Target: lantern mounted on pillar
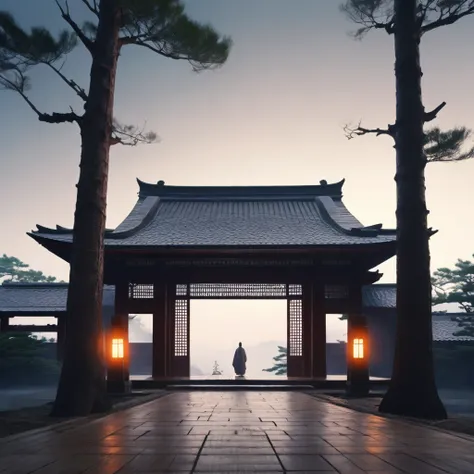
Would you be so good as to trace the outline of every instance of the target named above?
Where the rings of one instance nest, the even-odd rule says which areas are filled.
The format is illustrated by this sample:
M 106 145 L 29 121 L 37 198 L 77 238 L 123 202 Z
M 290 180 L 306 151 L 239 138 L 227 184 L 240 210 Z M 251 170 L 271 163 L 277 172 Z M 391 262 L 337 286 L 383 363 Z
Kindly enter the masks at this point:
M 364 340 L 362 337 L 358 337 L 353 339 L 353 358 L 356 359 L 364 359 L 365 357 L 364 344 Z
M 124 357 L 124 339 L 122 338 L 113 338 L 112 340 L 111 353 L 112 359 L 123 359 Z

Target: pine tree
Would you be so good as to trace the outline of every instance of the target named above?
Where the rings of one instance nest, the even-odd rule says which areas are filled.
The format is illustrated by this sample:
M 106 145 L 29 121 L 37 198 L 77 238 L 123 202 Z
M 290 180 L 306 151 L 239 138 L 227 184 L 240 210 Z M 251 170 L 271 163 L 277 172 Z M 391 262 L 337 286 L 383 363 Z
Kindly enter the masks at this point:
M 438 395 L 434 375 L 432 343 L 431 296 L 429 239 L 433 233 L 427 226 L 427 214 L 424 171 L 431 153 L 440 161 L 448 161 L 440 144 L 446 137 L 440 132 L 434 131 L 424 134 L 424 125 L 434 120 L 447 103 L 442 103 L 430 112 L 425 111 L 422 99 L 420 56 L 419 46 L 423 35 L 442 26 L 452 24 L 464 17 L 474 13 L 474 0 L 348 0 L 342 7 L 352 20 L 360 25 L 357 36 L 361 36 L 373 29 L 379 29 L 394 36 L 396 93 L 396 121 L 385 129 L 367 129 L 359 127 L 348 131 L 348 137 L 372 133 L 391 136 L 395 143 L 396 154 L 397 220 L 397 329 L 395 353 L 391 384 L 380 406 L 380 411 L 417 417 L 439 419 L 446 418 L 446 411 Z M 453 133 L 447 136 L 454 146 L 468 133 Z M 459 152 L 457 160 L 474 156 L 474 149 L 463 153 Z
M 134 145 L 141 142 L 149 143 L 156 139 L 155 133 L 146 133 L 132 126 L 120 124 L 113 115 L 116 73 L 120 55 L 124 48 L 137 45 L 169 59 L 188 61 L 195 71 L 219 67 L 227 60 L 231 40 L 219 35 L 212 27 L 195 22 L 186 15 L 184 4 L 179 0 L 79 0 L 90 15 L 90 20 L 81 26 L 75 21 L 66 1 L 55 0 L 59 14 L 69 28 L 55 36 L 43 27 L 32 28 L 30 32 L 22 29 L 8 12 L 0 12 L 0 84 L 5 89 L 16 92 L 33 111 L 40 121 L 48 123 L 75 123 L 79 128 L 82 146 L 74 225 L 67 308 L 68 336 L 63 367 L 52 415 L 60 416 L 79 416 L 108 409 L 109 404 L 106 394 L 103 354 L 101 310 L 102 306 L 104 243 L 107 186 L 110 146 L 117 144 Z M 28 74 L 31 68 L 45 66 L 84 102 L 84 113 L 79 113 L 72 109 L 67 112 L 41 112 L 27 95 L 30 85 Z M 88 91 L 63 73 L 60 65 L 79 42 L 91 56 L 90 82 Z
M 273 358 L 274 364 L 271 368 L 263 369 L 263 371 L 273 373 L 276 375 L 287 375 L 287 348 L 282 346 L 278 346 L 278 354 Z
M 56 278 L 52 276 L 46 276 L 43 272 L 34 270 L 29 268 L 29 265 L 14 257 L 3 254 L 0 258 L 0 282 L 44 283 L 43 282 L 49 283 L 56 282 Z
M 474 337 L 474 262 L 467 260 L 458 259 L 453 269 L 445 268 L 440 268 L 433 273 L 432 284 L 434 290 L 433 305 L 448 303 L 454 303 L 458 304 L 459 308 L 467 314 L 464 315 L 457 315 L 452 318 L 457 322 L 460 329 L 453 334 L 456 336 L 463 336 Z

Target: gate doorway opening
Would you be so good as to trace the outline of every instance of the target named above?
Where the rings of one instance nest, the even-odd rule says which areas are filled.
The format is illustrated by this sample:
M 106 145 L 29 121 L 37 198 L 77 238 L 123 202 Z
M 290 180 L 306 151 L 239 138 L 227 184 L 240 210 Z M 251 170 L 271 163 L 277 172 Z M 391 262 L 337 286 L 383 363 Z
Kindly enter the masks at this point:
M 326 314 L 327 341 L 326 344 L 326 371 L 328 376 L 345 376 L 347 373 L 347 340 L 348 328 L 347 317 L 345 320 L 342 314 Z
M 129 350 L 129 373 L 136 378 L 149 378 L 152 374 L 152 349 L 153 327 L 153 315 L 142 313 L 138 314 L 128 314 L 128 328 Z
M 287 347 L 287 301 L 266 299 L 258 300 L 235 299 L 217 300 L 202 300 L 190 299 L 190 378 L 213 378 L 234 379 L 235 375 L 232 365 L 233 355 L 240 341 L 247 353 L 247 364 L 246 379 L 271 379 L 277 377 L 271 372 L 267 372 L 263 370 L 274 366 L 273 358 L 278 355 L 278 346 Z M 214 370 L 216 362 L 218 367 Z M 222 372 L 219 376 L 216 372 Z
M 191 365 L 190 360 L 190 325 L 191 316 L 190 301 L 195 300 L 277 300 L 284 302 L 286 309 L 287 329 L 286 336 L 287 358 L 287 377 L 310 377 L 313 369 L 312 332 L 313 327 L 324 330 L 319 332 L 325 343 L 325 321 L 321 320 L 313 326 L 311 315 L 312 306 L 310 297 L 313 293 L 309 292 L 303 293 L 303 285 L 299 284 L 229 283 L 192 283 L 171 285 L 172 297 L 168 299 L 168 314 L 171 318 L 168 323 L 164 320 L 169 342 L 165 354 L 161 353 L 160 358 L 164 355 L 166 373 L 179 378 L 189 378 Z M 160 377 L 160 372 L 156 369 L 160 367 L 155 363 L 153 377 Z M 324 364 L 323 370 L 325 374 L 325 352 L 319 362 Z M 159 335 L 155 327 L 154 336 Z M 317 345 L 324 351 L 324 345 Z M 155 349 L 160 347 L 155 344 Z

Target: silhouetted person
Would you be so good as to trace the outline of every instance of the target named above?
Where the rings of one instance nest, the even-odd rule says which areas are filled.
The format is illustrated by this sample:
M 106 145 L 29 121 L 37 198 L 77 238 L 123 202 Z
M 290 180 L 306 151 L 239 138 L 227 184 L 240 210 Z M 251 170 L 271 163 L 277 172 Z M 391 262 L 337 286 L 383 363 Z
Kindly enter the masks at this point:
M 242 342 L 239 342 L 239 346 L 235 351 L 232 365 L 233 365 L 235 373 L 238 376 L 244 376 L 246 372 L 246 366 L 247 358 L 245 350 L 242 346 Z

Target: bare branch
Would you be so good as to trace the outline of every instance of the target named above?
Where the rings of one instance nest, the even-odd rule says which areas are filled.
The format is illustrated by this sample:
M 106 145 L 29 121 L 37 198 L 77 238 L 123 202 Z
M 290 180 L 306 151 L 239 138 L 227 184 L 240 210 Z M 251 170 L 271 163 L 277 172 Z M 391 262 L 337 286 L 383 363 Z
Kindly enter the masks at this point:
M 76 93 L 83 101 L 87 101 L 88 97 L 84 89 L 79 86 L 76 82 L 64 76 L 61 71 L 61 68 L 56 68 L 52 63 L 48 62 L 43 62 L 43 63 L 52 69 L 67 85 L 73 89 Z
M 97 16 L 99 15 L 98 5 L 97 4 L 96 0 L 94 0 L 94 1 L 93 5 L 89 0 L 81 0 L 91 12 Z
M 66 2 L 66 10 L 62 7 L 58 0 L 55 1 L 61 13 L 62 18 L 68 23 L 81 41 L 91 54 L 94 54 L 94 43 L 90 40 L 73 20 L 69 14 L 69 10 Z
M 346 3 L 340 6 L 340 10 L 352 21 L 361 27 L 352 34 L 357 39 L 362 39 L 371 29 L 383 29 L 389 34 L 393 34 L 395 21 L 394 17 L 392 1 L 382 0 L 372 0 L 361 2 L 353 0 L 346 0 Z
M 360 126 L 360 122 L 357 127 L 351 127 L 347 125 L 343 128 L 347 139 L 352 139 L 358 136 L 361 136 L 369 134 L 374 134 L 377 136 L 384 135 L 388 135 L 395 139 L 395 125 L 388 125 L 386 129 L 382 129 L 378 128 L 374 129 L 368 129 Z
M 376 29 L 383 29 L 389 34 L 394 33 L 395 20 L 393 8 L 393 0 L 346 0 L 341 9 L 348 18 L 361 27 L 353 34 L 358 40 L 371 30 Z M 474 14 L 474 0 L 419 0 L 417 10 L 417 24 L 420 36 L 427 32 L 443 26 L 452 24 L 464 17 L 469 15 Z
M 50 114 L 43 113 L 36 107 L 25 93 L 21 85 L 9 79 L 3 75 L 0 75 L 0 82 L 4 85 L 9 89 L 17 92 L 37 115 L 39 120 L 43 122 L 50 123 L 56 123 L 75 122 L 80 124 L 82 118 L 73 112 L 72 108 L 70 113 L 58 113 L 54 112 Z
M 441 10 L 440 14 L 438 19 L 426 24 L 421 27 L 421 32 L 422 34 L 433 30 L 440 27 L 449 25 L 453 24 L 462 18 L 469 15 L 474 14 L 474 4 L 473 4 L 464 10 L 462 10 L 468 2 L 462 2 L 455 8 L 446 8 L 446 10 Z
M 70 113 L 56 113 L 48 114 L 40 112 L 38 108 L 33 103 L 26 94 L 26 91 L 28 87 L 28 79 L 19 67 L 11 67 L 6 71 L 13 77 L 9 78 L 6 74 L 0 72 L 0 84 L 6 89 L 17 92 L 29 106 L 37 115 L 39 120 L 43 122 L 52 123 L 76 122 L 80 125 L 82 118 L 73 112 L 72 107 Z
M 424 123 L 432 121 L 436 119 L 439 112 L 447 105 L 446 102 L 442 102 L 441 104 L 431 111 L 429 112 L 425 112 L 424 115 Z
M 116 120 L 113 121 L 113 131 L 110 140 L 110 145 L 120 144 L 127 146 L 135 146 L 139 144 L 150 144 L 159 141 L 159 138 L 155 132 L 150 131 L 146 132 L 145 130 L 146 124 L 140 129 L 132 125 L 125 125 L 120 123 Z

